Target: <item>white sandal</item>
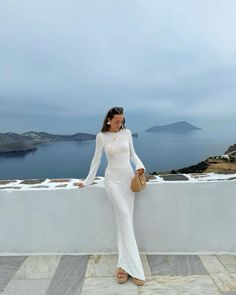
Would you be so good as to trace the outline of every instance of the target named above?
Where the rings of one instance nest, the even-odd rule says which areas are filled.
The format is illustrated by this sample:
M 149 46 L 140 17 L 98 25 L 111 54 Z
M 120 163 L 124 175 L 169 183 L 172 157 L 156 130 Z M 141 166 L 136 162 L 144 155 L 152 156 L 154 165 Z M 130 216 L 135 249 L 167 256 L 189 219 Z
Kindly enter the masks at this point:
M 129 276 L 128 273 L 121 268 L 119 267 L 116 271 L 116 276 L 118 283 L 124 283 L 128 280 Z M 121 273 L 126 275 L 125 276 L 119 277 L 120 272 Z

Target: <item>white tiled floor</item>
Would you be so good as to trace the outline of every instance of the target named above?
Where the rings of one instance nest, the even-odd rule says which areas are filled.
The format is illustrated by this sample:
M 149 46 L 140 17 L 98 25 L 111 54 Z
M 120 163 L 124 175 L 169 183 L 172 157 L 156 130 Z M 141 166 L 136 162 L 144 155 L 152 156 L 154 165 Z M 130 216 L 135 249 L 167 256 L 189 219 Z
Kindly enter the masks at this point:
M 143 295 L 145 294 L 152 295 L 227 295 L 236 294 L 236 255 L 201 255 L 193 257 L 195 259 L 190 259 L 191 257 L 170 256 L 168 255 L 156 257 L 152 255 L 141 255 L 141 258 L 145 272 L 146 278 L 146 283 L 142 286 L 136 286 L 130 279 L 124 284 L 117 283 L 115 275 L 117 260 L 117 255 L 91 255 L 84 260 L 85 256 L 81 259 L 80 257 L 54 255 L 50 256 L 28 256 L 22 263 L 9 257 L 9 263 L 4 259 L 0 265 L 0 284 L 2 284 L 2 292 L 0 289 L 0 295 L 95 295 L 99 294 L 104 295 Z M 7 277 L 9 268 L 16 269 L 11 278 Z M 170 270 L 179 273 L 179 275 L 165 273 Z M 59 281 L 66 289 L 60 292 L 61 288 L 58 284 Z M 183 274 L 183 269 L 187 269 L 191 274 Z M 198 265 L 202 263 L 203 269 Z M 154 272 L 159 274 L 154 276 Z M 1 279 L 5 275 L 6 279 Z M 61 264 L 62 258 L 65 258 Z

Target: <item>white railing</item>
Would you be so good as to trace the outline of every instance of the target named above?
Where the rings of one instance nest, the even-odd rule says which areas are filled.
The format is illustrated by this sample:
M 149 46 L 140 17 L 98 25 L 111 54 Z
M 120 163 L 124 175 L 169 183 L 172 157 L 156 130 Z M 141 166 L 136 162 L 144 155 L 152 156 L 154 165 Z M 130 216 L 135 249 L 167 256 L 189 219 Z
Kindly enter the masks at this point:
M 102 184 L 98 183 L 81 189 L 75 188 L 66 189 L 8 190 L 0 190 L 0 255 L 29 254 L 61 254 L 65 253 L 94 254 L 117 253 L 116 227 L 113 209 Z M 136 194 L 134 213 L 134 229 L 140 253 L 152 254 L 165 253 L 185 254 L 224 253 L 236 254 L 236 236 L 235 232 L 236 220 L 236 181 L 228 180 L 220 180 L 212 182 L 206 181 L 194 182 L 188 181 L 164 182 L 160 183 L 154 182 L 148 182 L 145 190 Z

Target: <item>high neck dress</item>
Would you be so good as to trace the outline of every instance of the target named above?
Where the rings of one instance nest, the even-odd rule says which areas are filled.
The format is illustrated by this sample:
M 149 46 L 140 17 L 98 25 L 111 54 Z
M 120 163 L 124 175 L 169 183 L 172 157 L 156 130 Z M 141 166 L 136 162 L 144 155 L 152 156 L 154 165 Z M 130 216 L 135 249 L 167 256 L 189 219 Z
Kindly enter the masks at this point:
M 86 186 L 92 183 L 95 177 L 101 160 L 102 152 L 105 152 L 108 164 L 105 171 L 104 182 L 105 190 L 112 204 L 114 210 L 117 228 L 118 252 L 119 253 L 117 267 L 120 267 L 133 277 L 143 280 L 145 280 L 145 276 L 138 249 L 133 227 L 133 220 L 134 198 L 135 193 L 131 191 L 130 186 L 131 179 L 134 175 L 134 171 L 131 165 L 131 160 L 135 165 L 136 170 L 142 168 L 146 171 L 145 167 L 137 155 L 134 149 L 131 129 L 125 128 L 115 132 L 99 132 L 96 136 L 96 143 L 95 152 L 90 167 L 89 173 L 82 183 Z

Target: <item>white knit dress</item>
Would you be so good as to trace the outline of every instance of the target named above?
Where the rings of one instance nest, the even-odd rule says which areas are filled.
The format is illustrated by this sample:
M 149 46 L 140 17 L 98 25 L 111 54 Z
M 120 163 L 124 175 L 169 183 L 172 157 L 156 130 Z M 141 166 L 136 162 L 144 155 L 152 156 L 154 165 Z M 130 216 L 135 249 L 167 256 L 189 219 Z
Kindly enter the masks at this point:
M 137 155 L 134 149 L 132 135 L 130 129 L 125 128 L 120 130 L 117 132 L 99 132 L 96 136 L 96 143 L 95 152 L 91 164 L 89 174 L 82 183 L 86 186 L 92 183 L 96 175 L 100 162 L 103 150 L 104 150 L 106 155 L 108 164 L 105 171 L 104 180 L 105 189 L 114 209 L 115 217 L 117 226 L 118 250 L 119 256 L 117 266 L 123 269 L 133 277 L 143 280 L 145 280 L 145 276 L 138 249 L 135 237 L 133 226 L 134 192 L 131 191 L 130 186 L 131 179 L 134 175 L 134 171 L 131 165 L 130 160 L 134 163 L 137 169 L 142 168 L 146 171 L 145 167 Z

